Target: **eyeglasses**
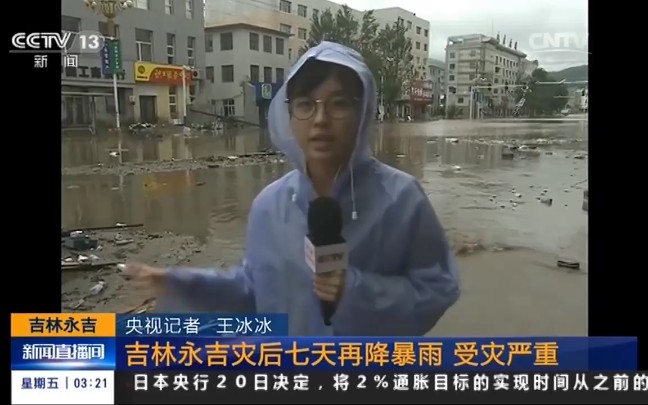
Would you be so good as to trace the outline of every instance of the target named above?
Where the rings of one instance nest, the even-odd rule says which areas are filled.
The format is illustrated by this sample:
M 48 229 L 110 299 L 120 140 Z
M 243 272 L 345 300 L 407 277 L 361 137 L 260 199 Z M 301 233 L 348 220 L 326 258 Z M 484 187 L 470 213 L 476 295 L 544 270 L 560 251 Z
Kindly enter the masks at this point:
M 324 100 L 314 99 L 307 97 L 299 97 L 292 99 L 287 99 L 286 101 L 289 105 L 291 113 L 294 117 L 300 120 L 305 120 L 309 119 L 315 114 L 318 104 L 323 104 L 325 113 L 334 119 L 342 119 L 347 117 L 352 114 L 359 100 L 358 98 L 342 96 L 337 96 Z

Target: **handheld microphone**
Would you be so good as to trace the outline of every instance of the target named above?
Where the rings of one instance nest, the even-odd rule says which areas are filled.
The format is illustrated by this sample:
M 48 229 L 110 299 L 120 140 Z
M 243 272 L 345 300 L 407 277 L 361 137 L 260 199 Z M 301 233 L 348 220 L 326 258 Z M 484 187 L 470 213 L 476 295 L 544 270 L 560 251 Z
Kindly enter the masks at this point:
M 305 239 L 305 250 L 306 262 L 314 273 L 324 273 L 346 269 L 348 260 L 346 242 L 342 236 L 343 219 L 341 207 L 335 199 L 328 197 L 319 197 L 309 203 L 308 216 L 308 234 Z M 336 302 L 321 301 L 321 309 L 325 325 L 330 326 L 332 317 L 336 309 Z

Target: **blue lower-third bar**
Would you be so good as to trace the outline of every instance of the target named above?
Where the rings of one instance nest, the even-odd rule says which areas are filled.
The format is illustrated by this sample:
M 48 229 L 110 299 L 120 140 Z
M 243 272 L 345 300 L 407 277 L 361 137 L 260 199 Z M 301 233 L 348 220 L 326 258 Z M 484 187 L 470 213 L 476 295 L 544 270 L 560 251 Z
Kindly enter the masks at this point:
M 284 314 L 144 314 L 142 315 L 117 315 L 116 337 L 136 337 L 140 336 L 155 337 L 226 337 L 249 336 L 288 336 L 288 316 Z

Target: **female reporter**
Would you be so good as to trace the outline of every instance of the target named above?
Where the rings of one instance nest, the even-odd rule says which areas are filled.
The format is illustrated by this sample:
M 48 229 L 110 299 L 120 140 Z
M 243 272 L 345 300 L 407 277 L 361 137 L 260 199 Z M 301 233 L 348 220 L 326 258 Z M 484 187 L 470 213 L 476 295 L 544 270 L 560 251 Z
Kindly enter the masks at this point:
M 460 295 L 458 275 L 453 256 L 443 230 L 426 195 L 415 178 L 376 160 L 370 153 L 370 127 L 376 111 L 376 87 L 374 78 L 361 56 L 356 51 L 335 43 L 325 42 L 307 51 L 292 68 L 285 83 L 270 104 L 269 125 L 272 140 L 296 168 L 262 190 L 253 202 L 248 221 L 246 246 L 242 264 L 231 269 L 156 268 L 141 264 L 127 264 L 126 272 L 137 280 L 156 287 L 158 297 L 167 307 L 179 311 L 288 313 L 290 335 L 391 335 L 423 335 L 431 329 Z M 346 270 L 324 275 L 312 273 L 304 259 L 304 237 L 307 232 L 306 214 L 309 202 L 320 195 L 336 198 L 343 210 L 343 235 L 349 250 L 349 264 Z M 337 302 L 337 308 L 330 328 L 324 325 L 320 312 L 320 300 Z

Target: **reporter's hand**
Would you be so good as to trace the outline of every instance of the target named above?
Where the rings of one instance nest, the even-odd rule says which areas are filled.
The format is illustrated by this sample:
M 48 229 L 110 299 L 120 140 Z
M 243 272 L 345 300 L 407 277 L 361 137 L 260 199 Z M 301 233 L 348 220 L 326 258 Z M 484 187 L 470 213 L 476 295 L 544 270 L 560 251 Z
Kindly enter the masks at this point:
M 314 290 L 317 296 L 323 301 L 336 302 L 340 299 L 344 286 L 344 271 L 341 270 L 331 272 L 315 274 L 314 279 Z
M 129 263 L 125 265 L 124 274 L 132 278 L 132 280 L 136 288 L 149 289 L 158 296 L 163 291 L 167 273 L 168 271 L 163 268 L 155 267 L 140 263 Z

